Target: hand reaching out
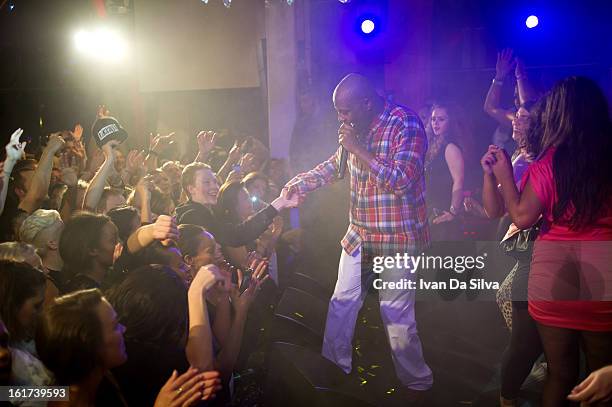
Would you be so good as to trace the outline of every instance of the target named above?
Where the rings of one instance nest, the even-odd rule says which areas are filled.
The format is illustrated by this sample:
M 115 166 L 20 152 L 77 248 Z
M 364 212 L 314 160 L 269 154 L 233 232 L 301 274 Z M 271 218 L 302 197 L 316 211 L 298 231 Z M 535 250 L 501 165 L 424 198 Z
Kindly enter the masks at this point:
M 27 142 L 20 142 L 20 138 L 23 133 L 23 129 L 19 128 L 11 136 L 9 142 L 5 147 L 7 159 L 15 162 L 19 160 L 23 157 L 24 153 L 25 145 L 26 147 Z
M 281 190 L 280 196 L 274 200 L 271 204 L 273 206 L 279 211 L 286 208 L 290 208 L 297 207 L 303 200 L 297 192 L 292 187 L 286 187 Z

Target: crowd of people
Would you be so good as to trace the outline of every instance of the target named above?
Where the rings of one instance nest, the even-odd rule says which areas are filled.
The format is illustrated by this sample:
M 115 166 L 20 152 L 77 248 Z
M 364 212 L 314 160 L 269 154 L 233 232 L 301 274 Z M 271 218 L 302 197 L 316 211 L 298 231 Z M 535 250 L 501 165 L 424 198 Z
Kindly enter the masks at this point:
M 307 158 L 299 162 L 301 174 L 292 179 L 285 161 L 271 158 L 268 149 L 255 137 L 238 140 L 219 158 L 218 133 L 204 130 L 196 135 L 197 156 L 188 162 L 168 159 L 175 134 L 152 136 L 147 150 L 122 151 L 127 133 L 105 107 L 99 107 L 90 135 L 78 124 L 72 130 L 51 134 L 38 152 L 28 150 L 21 128 L 11 134 L 0 169 L 0 385 L 27 386 L 68 385 L 70 406 L 119 405 L 190 406 L 201 402 L 221 405 L 231 402 L 233 377 L 243 346 L 247 321 L 261 291 L 271 297 L 285 282 L 299 254 L 300 230 L 293 229 L 289 209 L 299 206 L 306 193 L 335 180 L 340 152 L 310 171 Z M 351 370 L 351 338 L 363 293 L 352 289 L 348 268 L 361 264 L 360 245 L 393 249 L 403 247 L 409 234 L 416 249 L 426 249 L 430 238 L 434 241 L 463 239 L 465 218 L 501 219 L 504 251 L 517 259 L 498 296 L 511 331 L 510 343 L 502 358 L 500 406 L 516 406 L 520 387 L 536 362 L 545 360 L 547 376 L 543 394 L 543 406 L 561 406 L 569 400 L 597 403 L 612 398 L 612 179 L 612 126 L 607 100 L 595 81 L 582 77 L 565 78 L 546 92 L 536 92 L 530 84 L 523 63 L 505 49 L 498 58 L 496 74 L 483 107 L 504 128 L 511 128 L 512 139 L 488 147 L 480 162 L 484 173 L 481 200 L 466 193 L 466 172 L 479 150 L 456 105 L 436 102 L 420 118 L 376 96 L 359 76 L 348 76 L 339 85 L 333 97 L 340 124 L 339 142 L 350 151 L 351 182 L 358 194 L 352 194 L 351 225 L 343 242 L 341 273 L 329 311 L 323 354 L 347 372 Z M 380 297 L 398 375 L 422 391 L 432 386 L 432 373 L 423 358 L 412 311 L 398 314 L 392 304 L 413 299 Z M 403 216 L 419 220 L 391 240 L 365 240 L 362 232 L 385 217 L 384 228 L 405 228 Z M 514 69 L 516 107 L 507 111 L 501 104 L 501 88 Z M 354 133 L 369 131 L 373 117 L 382 123 L 373 133 L 375 148 L 369 150 Z M 309 133 L 296 128 L 292 145 L 296 155 Z M 588 378 L 579 385 L 580 348 L 585 356 Z M 408 127 L 409 140 L 397 137 L 399 122 Z M 407 325 L 406 339 L 393 334 L 399 323 Z M 325 130 L 302 117 L 302 125 Z M 397 153 L 409 143 L 410 154 Z M 353 305 L 345 303 L 349 295 L 355 297 Z M 361 107 L 356 97 L 369 101 Z

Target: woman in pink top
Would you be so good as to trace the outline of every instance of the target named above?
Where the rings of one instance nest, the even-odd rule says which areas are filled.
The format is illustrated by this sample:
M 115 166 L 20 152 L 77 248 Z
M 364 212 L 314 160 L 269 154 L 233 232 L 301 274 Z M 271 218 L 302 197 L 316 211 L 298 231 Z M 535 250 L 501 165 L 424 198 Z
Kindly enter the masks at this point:
M 491 165 L 496 182 L 500 184 L 505 205 L 514 223 L 522 229 L 533 225 L 541 215 L 544 221 L 535 244 L 529 280 L 529 312 L 537 324 L 547 360 L 549 373 L 543 393 L 543 406 L 562 406 L 568 402 L 566 397 L 578 380 L 579 346 L 583 345 L 589 372 L 612 363 L 612 177 L 612 126 L 606 99 L 599 87 L 591 80 L 583 77 L 570 77 L 558 83 L 546 97 L 540 150 L 542 154 L 529 168 L 523 178 L 520 194 L 515 184 L 509 158 L 504 150 L 490 146 L 494 159 Z

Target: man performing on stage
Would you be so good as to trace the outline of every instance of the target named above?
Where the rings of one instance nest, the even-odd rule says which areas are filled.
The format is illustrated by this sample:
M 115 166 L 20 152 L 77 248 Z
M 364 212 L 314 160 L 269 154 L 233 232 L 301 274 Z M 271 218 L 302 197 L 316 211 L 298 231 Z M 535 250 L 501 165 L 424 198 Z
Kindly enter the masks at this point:
M 350 177 L 350 222 L 348 230 L 341 243 L 343 248 L 339 266 L 338 279 L 329 305 L 322 352 L 323 356 L 332 361 L 348 374 L 352 369 L 352 341 L 357 317 L 368 289 L 362 275 L 362 258 L 377 256 L 394 256 L 398 253 L 413 255 L 421 253 L 429 244 L 429 232 L 427 224 L 425 200 L 424 162 L 427 145 L 424 129 L 417 115 L 402 107 L 385 102 L 366 78 L 357 74 L 349 74 L 340 81 L 333 94 L 333 102 L 341 125 L 338 132 L 341 146 L 331 158 L 307 172 L 297 175 L 285 187 L 290 194 L 297 193 L 301 199 L 308 193 L 337 179 L 341 163 L 342 149 L 348 151 L 348 173 Z M 407 389 L 418 391 L 428 390 L 433 384 L 432 372 L 423 359 L 421 343 L 417 333 L 414 309 L 415 290 L 407 289 L 380 289 L 379 294 L 381 315 L 392 352 L 392 356 L 398 378 Z M 387 268 L 378 277 L 390 282 L 416 279 L 407 268 Z M 364 269 L 364 275 L 371 275 L 371 265 Z

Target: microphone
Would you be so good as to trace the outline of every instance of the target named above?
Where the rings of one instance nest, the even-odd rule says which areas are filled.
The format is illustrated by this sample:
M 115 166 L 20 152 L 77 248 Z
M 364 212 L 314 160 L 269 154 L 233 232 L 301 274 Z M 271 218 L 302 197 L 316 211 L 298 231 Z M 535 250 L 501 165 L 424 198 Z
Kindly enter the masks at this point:
M 338 171 L 338 179 L 343 179 L 345 175 L 347 164 L 348 155 L 348 151 L 342 146 L 341 147 L 341 153 L 339 166 Z
M 348 152 L 344 146 L 341 146 L 341 153 L 339 166 L 337 175 L 338 179 L 343 179 L 345 175 L 347 164 L 348 156 Z M 354 123 L 347 123 L 352 127 L 354 127 Z

